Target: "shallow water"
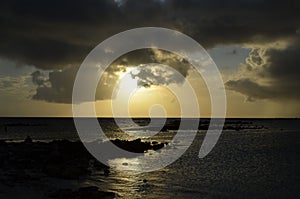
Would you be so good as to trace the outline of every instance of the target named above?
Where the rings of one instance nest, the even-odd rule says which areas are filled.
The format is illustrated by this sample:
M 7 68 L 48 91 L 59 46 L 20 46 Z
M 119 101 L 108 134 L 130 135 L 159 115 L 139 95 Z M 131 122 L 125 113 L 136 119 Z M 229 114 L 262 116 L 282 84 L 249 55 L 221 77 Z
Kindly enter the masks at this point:
M 123 197 L 128 198 L 299 198 L 300 177 L 299 172 L 300 161 L 299 157 L 300 147 L 300 127 L 299 120 L 267 120 L 263 119 L 249 120 L 228 120 L 226 125 L 248 125 L 261 126 L 265 128 L 236 130 L 224 130 L 217 144 L 211 153 L 203 159 L 198 158 L 198 153 L 206 130 L 200 130 L 193 143 L 184 154 L 184 155 L 172 164 L 162 169 L 147 173 L 140 173 L 130 172 L 138 167 L 145 166 L 145 161 L 141 164 L 139 156 L 132 159 L 119 158 L 110 161 L 110 166 L 114 168 L 121 167 L 128 172 L 111 169 L 110 175 L 106 176 L 102 172 L 94 170 L 90 177 L 82 181 L 82 186 L 91 185 L 96 185 L 102 190 L 115 192 L 119 198 Z M 0 125 L 9 124 L 19 124 L 9 126 L 6 130 L 1 127 L 0 139 L 22 140 L 28 135 L 37 140 L 49 141 L 55 139 L 65 139 L 74 140 L 78 139 L 71 120 L 47 119 L 29 119 L 20 121 L 16 119 L 2 119 Z M 165 156 L 171 156 L 173 152 L 181 149 L 172 147 L 172 138 L 176 131 L 167 131 L 157 134 L 153 140 L 169 142 L 169 147 L 164 149 L 162 153 Z M 106 129 L 106 133 L 109 138 L 131 139 L 131 138 L 115 127 L 110 119 L 100 121 Z M 149 121 L 140 119 L 138 122 L 144 125 Z M 186 147 L 186 143 L 182 142 L 179 146 Z M 189 136 L 188 130 L 184 135 Z M 150 156 L 152 152 L 144 154 Z
M 178 160 L 165 168 L 154 172 L 138 174 L 128 172 L 112 171 L 109 177 L 95 173 L 91 180 L 94 184 L 109 190 L 116 192 L 121 196 L 139 198 L 139 197 L 154 198 L 293 198 L 300 194 L 298 193 L 299 179 L 299 135 L 295 132 L 259 133 L 243 132 L 245 133 L 228 132 L 223 135 L 215 148 L 208 156 L 203 159 L 198 159 L 198 150 L 200 146 L 202 135 L 198 136 L 192 147 Z M 121 159 L 115 162 L 121 164 L 127 161 L 129 170 L 134 168 L 136 160 L 127 160 Z M 142 181 L 146 179 L 146 184 Z

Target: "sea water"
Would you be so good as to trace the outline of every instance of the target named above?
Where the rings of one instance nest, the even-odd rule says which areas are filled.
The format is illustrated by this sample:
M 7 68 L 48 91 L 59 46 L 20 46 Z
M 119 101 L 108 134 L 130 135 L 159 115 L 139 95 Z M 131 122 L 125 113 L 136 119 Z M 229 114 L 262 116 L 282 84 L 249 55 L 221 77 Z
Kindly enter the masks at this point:
M 121 158 L 110 160 L 111 167 L 110 174 L 105 176 L 102 171 L 93 171 L 91 175 L 81 182 L 81 186 L 98 186 L 100 190 L 115 192 L 119 198 L 299 198 L 300 172 L 300 161 L 299 157 L 300 147 L 300 121 L 296 119 L 227 119 L 222 135 L 213 150 L 205 157 L 200 159 L 198 155 L 206 130 L 199 130 L 192 144 L 180 158 L 170 165 L 156 171 L 145 173 L 137 173 L 133 172 L 139 164 L 139 157 L 129 159 Z M 33 140 L 49 142 L 55 139 L 67 139 L 73 141 L 79 140 L 72 118 L 1 118 L 0 123 L 0 139 L 10 141 L 22 141 L 29 135 Z M 107 139 L 134 139 L 118 128 L 113 119 L 98 119 L 105 132 Z M 169 143 L 164 155 L 172 155 L 172 151 L 177 149 L 172 147 L 172 139 L 177 130 L 168 130 L 158 134 L 153 138 L 142 137 L 141 139 Z M 149 124 L 149 119 L 137 119 L 136 123 L 140 125 L 141 129 L 132 128 L 133 134 L 145 130 L 143 126 Z M 100 138 L 99 133 L 95 131 L 95 139 Z M 129 124 L 128 119 L 123 119 L 123 124 Z M 237 126 L 246 128 L 225 128 L 231 126 Z M 183 141 L 180 146 L 184 147 L 187 143 Z M 147 155 L 151 156 L 151 152 L 139 155 Z M 126 129 L 130 131 L 131 126 L 128 125 Z M 188 129 L 184 135 L 189 136 Z M 123 171 L 118 170 L 117 167 L 122 167 Z M 204 118 L 203 122 L 210 122 Z M 167 121 L 172 123 L 172 118 Z

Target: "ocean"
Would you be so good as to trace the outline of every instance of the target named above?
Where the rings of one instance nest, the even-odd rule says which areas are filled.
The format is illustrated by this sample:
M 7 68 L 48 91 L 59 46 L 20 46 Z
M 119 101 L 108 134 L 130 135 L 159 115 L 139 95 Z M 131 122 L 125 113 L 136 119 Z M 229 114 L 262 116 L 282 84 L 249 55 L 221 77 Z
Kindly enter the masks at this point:
M 197 156 L 206 132 L 204 128 L 199 130 L 192 144 L 180 158 L 168 166 L 156 171 L 144 173 L 131 172 L 139 165 L 139 156 L 151 155 L 151 151 L 146 154 L 140 154 L 134 158 L 128 159 L 120 157 L 110 161 L 111 169 L 109 175 L 103 175 L 102 171 L 95 170 L 88 176 L 80 180 L 80 186 L 95 186 L 102 190 L 116 193 L 116 198 L 227 198 L 300 198 L 299 188 L 300 182 L 300 160 L 299 156 L 300 148 L 300 119 L 227 119 L 221 136 L 213 150 L 205 157 L 201 159 Z M 72 118 L 0 118 L 0 139 L 9 142 L 21 142 L 29 135 L 34 142 L 50 142 L 54 140 L 63 140 L 78 141 L 78 136 Z M 172 128 L 168 130 L 164 130 L 151 138 L 143 137 L 140 132 L 148 131 L 143 127 L 149 123 L 149 119 L 143 118 L 133 120 L 140 125 L 140 129 L 127 125 L 128 119 L 123 118 L 122 122 L 128 130 L 140 136 L 143 141 L 167 142 L 170 149 L 175 150 L 172 146 L 172 140 L 177 131 Z M 123 132 L 116 124 L 113 119 L 107 118 L 98 119 L 107 137 L 99 137 L 95 131 L 95 139 L 107 140 L 112 139 L 130 140 L 134 138 Z M 179 119 L 168 119 L 166 124 L 172 124 L 181 120 Z M 210 119 L 201 119 L 200 123 L 207 124 Z M 166 147 L 163 155 L 171 155 Z M 179 146 L 185 147 L 187 143 L 183 141 Z M 190 136 L 188 129 L 184 135 Z M 118 170 L 117 167 L 122 167 L 123 171 Z

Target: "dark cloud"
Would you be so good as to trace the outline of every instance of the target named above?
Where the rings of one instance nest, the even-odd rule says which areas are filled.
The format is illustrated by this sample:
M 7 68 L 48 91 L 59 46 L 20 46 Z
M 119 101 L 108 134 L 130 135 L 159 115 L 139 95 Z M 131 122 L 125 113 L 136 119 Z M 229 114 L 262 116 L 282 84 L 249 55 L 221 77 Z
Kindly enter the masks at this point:
M 45 80 L 44 78 L 44 74 L 43 74 L 39 71 L 32 73 L 32 81 L 38 86 L 36 90 L 36 92 L 32 97 L 32 99 L 47 101 L 51 102 L 64 103 L 71 103 L 72 90 L 75 77 L 77 71 L 77 67 L 70 67 L 60 71 L 54 71 L 49 73 L 49 78 Z M 48 85 L 45 85 L 44 82 L 48 82 Z
M 251 1 L 247 0 L 232 1 L 214 0 L 206 0 L 202 1 L 194 0 L 151 0 L 146 2 L 138 0 L 123 0 L 118 1 L 104 0 L 72 1 L 68 0 L 60 1 L 56 0 L 46 1 L 31 0 L 27 1 L 17 0 L 2 0 L 0 4 L 0 56 L 11 59 L 22 64 L 33 65 L 41 69 L 59 69 L 79 64 L 91 49 L 106 38 L 121 31 L 142 26 L 159 26 L 176 29 L 190 35 L 207 48 L 219 44 L 230 44 L 266 42 L 288 37 L 295 37 L 296 33 L 300 26 L 299 1 L 293 0 L 286 1 L 260 0 Z
M 249 100 L 271 98 L 279 98 L 283 96 L 295 99 L 298 95 L 294 89 L 298 89 L 299 81 L 296 77 L 299 73 L 299 51 L 297 45 L 291 44 L 299 39 L 300 15 L 300 1 L 294 0 L 232 0 L 228 1 L 218 0 L 150 0 L 146 2 L 139 0 L 107 0 L 69 1 L 47 0 L 43 1 L 35 0 L 2 0 L 0 4 L 0 56 L 14 61 L 22 65 L 31 65 L 43 70 L 53 70 L 45 80 L 36 72 L 32 80 L 38 87 L 33 99 L 69 103 L 75 74 L 79 65 L 87 54 L 100 42 L 112 35 L 128 29 L 146 26 L 159 26 L 178 30 L 191 36 L 207 48 L 220 44 L 265 44 L 285 40 L 291 43 L 284 49 L 270 48 L 263 54 L 259 54 L 259 49 L 254 48 L 246 62 L 247 69 L 253 76 L 249 77 L 245 75 L 242 79 L 232 80 L 227 83 L 228 88 L 242 93 L 248 96 Z M 150 55 L 144 52 L 132 57 L 123 57 L 116 66 L 109 69 L 106 81 L 113 83 L 103 88 L 98 99 L 106 99 L 111 97 L 112 86 L 118 82 L 117 73 L 124 69 L 125 64 L 142 64 L 153 60 Z M 150 82 L 144 77 L 154 71 L 145 68 L 140 75 L 142 84 L 146 85 L 161 82 L 155 75 Z M 185 76 L 189 73 L 186 67 L 173 66 Z M 268 82 L 257 81 L 258 78 L 265 78 Z M 168 65 L 168 61 L 160 60 Z
M 136 50 L 126 54 L 118 58 L 113 64 L 116 67 L 109 67 L 107 71 L 116 70 L 125 70 L 126 66 L 133 67 L 137 67 L 135 74 L 132 74 L 132 77 L 138 79 L 138 86 L 150 87 L 152 85 L 167 85 L 173 83 L 181 84 L 184 80 L 169 69 L 159 67 L 159 65 L 155 64 L 148 64 L 151 63 L 156 63 L 165 65 L 171 67 L 179 73 L 184 77 L 188 76 L 188 72 L 192 66 L 188 62 L 188 61 L 179 56 L 174 54 L 167 51 L 155 49 L 145 49 L 143 50 Z
M 272 87 L 264 86 L 260 85 L 253 81 L 247 78 L 246 79 L 230 80 L 227 83 L 226 81 L 226 86 L 230 89 L 245 95 L 247 96 L 247 101 L 253 101 L 257 99 L 267 99 L 272 98 L 277 95 L 276 94 Z
M 137 83 L 139 87 L 145 87 L 147 88 L 156 85 L 168 85 L 173 83 L 176 84 L 180 84 L 184 82 L 184 76 L 180 76 L 179 74 L 174 72 L 174 71 L 156 64 L 148 64 L 146 65 L 140 65 L 138 68 L 136 73 L 131 73 L 132 78 L 137 79 Z
M 32 76 L 32 81 L 36 83 L 37 87 L 36 92 L 32 97 L 32 99 L 45 101 L 59 103 L 72 103 L 72 96 L 73 86 L 78 68 L 79 67 L 69 67 L 65 69 L 53 71 L 49 73 L 49 78 L 39 82 L 40 77 L 44 77 L 45 76 L 38 71 L 34 72 Z M 115 73 L 111 73 L 105 72 L 104 76 L 99 82 L 97 91 L 95 97 L 96 101 L 97 100 L 113 99 L 113 91 L 119 80 L 119 76 Z M 37 82 L 36 77 L 38 80 Z
M 181 84 L 184 80 L 182 77 L 186 77 L 188 75 L 188 71 L 191 67 L 187 61 L 178 56 L 166 51 L 150 49 L 143 50 L 135 50 L 120 57 L 111 64 L 105 71 L 98 85 L 97 91 L 95 96 L 96 100 L 114 99 L 113 92 L 119 81 L 119 73 L 125 73 L 130 68 L 136 68 L 138 72 L 134 76 L 133 78 L 138 78 L 138 86 L 149 87 L 152 85 L 167 85 L 173 83 Z M 69 67 L 62 70 L 56 70 L 49 73 L 49 78 L 45 78 L 45 74 L 39 71 L 36 71 L 31 74 L 32 81 L 37 87 L 36 92 L 32 97 L 33 99 L 59 103 L 72 103 L 72 94 L 73 86 L 78 68 L 79 67 Z M 150 66 L 146 63 L 158 63 L 170 66 L 179 72 L 183 76 L 181 77 L 172 71 L 153 65 Z M 147 57 L 146 60 L 141 57 Z
M 36 85 L 40 86 L 44 86 L 47 82 L 45 75 L 39 71 L 36 71 L 31 74 L 32 80 L 32 82 Z
M 138 87 L 150 87 L 153 85 L 168 85 L 173 83 L 176 84 L 182 84 L 187 76 L 189 71 L 192 66 L 184 59 L 176 55 L 166 51 L 154 49 L 155 50 L 151 50 L 148 56 L 151 59 L 143 64 L 139 64 L 136 69 L 135 73 L 131 73 L 132 78 L 137 79 Z M 158 64 L 163 64 L 163 65 L 172 67 L 173 71 L 167 67 L 163 67 Z M 147 64 L 151 62 L 153 64 Z
M 294 41 L 293 44 L 283 48 L 283 49 L 272 47 L 265 49 L 256 48 L 251 51 L 245 65 L 246 71 L 242 73 L 243 77 L 236 80 L 231 80 L 226 83 L 227 88 L 241 93 L 245 95 L 250 102 L 257 99 L 267 99 L 276 100 L 289 99 L 298 101 L 300 98 L 300 92 L 299 94 L 300 86 L 300 38 L 298 41 Z M 248 78 L 244 77 L 251 76 Z

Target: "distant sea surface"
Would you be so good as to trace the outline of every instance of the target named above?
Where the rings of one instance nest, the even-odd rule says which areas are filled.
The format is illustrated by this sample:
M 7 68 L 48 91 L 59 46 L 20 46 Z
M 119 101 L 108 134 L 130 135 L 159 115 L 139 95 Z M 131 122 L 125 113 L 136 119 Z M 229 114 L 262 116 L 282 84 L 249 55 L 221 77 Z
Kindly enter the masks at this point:
M 114 191 L 119 197 L 132 198 L 300 198 L 300 157 L 300 119 L 227 119 L 221 137 L 212 151 L 204 159 L 199 159 L 198 155 L 206 130 L 199 130 L 193 143 L 181 158 L 169 166 L 154 172 L 137 174 L 129 171 L 138 165 L 138 159 L 116 159 L 111 161 L 112 168 L 120 166 L 128 168 L 128 172 L 123 172 L 113 169 L 108 177 L 96 172 L 82 182 L 82 185 L 93 185 L 104 191 Z M 48 142 L 59 139 L 66 139 L 72 141 L 79 140 L 72 118 L 0 118 L 0 140 L 19 142 L 29 136 L 35 141 L 41 141 Z M 98 119 L 108 139 L 134 139 L 118 128 L 113 119 Z M 172 148 L 172 138 L 177 130 L 166 130 L 151 138 L 141 137 L 142 140 L 147 140 L 169 143 Z M 129 131 L 138 133 L 144 130 L 143 127 L 149 123 L 149 119 L 134 119 L 141 126 L 138 130 L 129 125 L 128 119 L 122 119 L 122 122 Z M 180 119 L 168 119 L 166 123 L 171 124 Z M 105 139 L 95 132 L 95 139 Z M 201 122 L 208 123 L 209 119 L 202 119 Z M 183 141 L 180 145 L 188 144 Z M 190 136 L 187 130 L 186 136 Z

